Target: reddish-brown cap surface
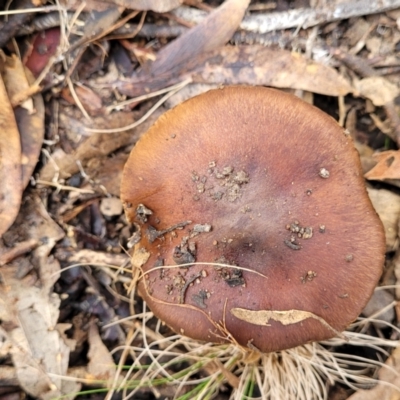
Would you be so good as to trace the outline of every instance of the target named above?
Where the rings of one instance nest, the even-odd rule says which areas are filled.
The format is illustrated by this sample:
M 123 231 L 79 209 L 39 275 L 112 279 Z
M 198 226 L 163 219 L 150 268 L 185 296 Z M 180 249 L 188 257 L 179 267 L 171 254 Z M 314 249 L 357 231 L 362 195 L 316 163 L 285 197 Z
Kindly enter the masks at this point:
M 178 332 L 196 339 L 216 342 L 231 341 L 267 352 L 293 347 L 307 342 L 330 338 L 346 328 L 362 311 L 381 275 L 385 249 L 383 228 L 367 196 L 357 153 L 349 136 L 331 117 L 291 95 L 273 89 L 246 87 L 229 87 L 208 92 L 184 103 L 163 115 L 135 146 L 125 167 L 121 195 L 128 220 L 137 227 L 134 263 L 146 272 L 139 284 L 140 293 L 157 316 Z

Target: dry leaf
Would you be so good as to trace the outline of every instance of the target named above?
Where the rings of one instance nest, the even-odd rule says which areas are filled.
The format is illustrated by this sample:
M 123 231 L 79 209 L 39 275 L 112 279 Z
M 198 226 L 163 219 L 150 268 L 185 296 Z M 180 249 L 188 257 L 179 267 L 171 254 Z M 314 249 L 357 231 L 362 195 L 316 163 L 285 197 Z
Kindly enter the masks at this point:
M 88 334 L 89 349 L 88 356 L 89 360 L 88 369 L 89 374 L 97 380 L 105 381 L 104 384 L 111 383 L 114 378 L 116 370 L 114 361 L 109 351 L 102 341 L 95 323 L 91 323 Z
M 100 113 L 104 113 L 102 101 L 101 97 L 90 88 L 81 84 L 77 84 L 74 88 L 76 96 L 77 96 L 83 107 L 90 115 L 99 115 Z M 63 98 L 71 104 L 76 105 L 76 102 L 68 87 L 67 87 L 62 90 L 61 94 Z
M 50 58 L 54 56 L 60 43 L 60 28 L 54 28 L 38 33 L 33 41 L 31 53 L 27 56 L 25 61 L 25 65 L 32 73 L 37 78 L 49 62 Z
M 156 61 L 150 66 L 150 74 L 157 76 L 164 74 L 178 66 L 182 68 L 190 60 L 197 57 L 203 53 L 209 52 L 223 45 L 230 39 L 242 20 L 250 0 L 226 0 L 225 3 L 214 11 L 195 27 L 191 29 L 166 46 L 158 53 Z
M 286 50 L 255 45 L 255 46 L 228 46 L 210 56 L 204 65 L 198 68 L 192 76 L 195 82 L 200 82 L 218 84 L 238 84 L 261 85 L 282 88 L 299 89 L 331 96 L 342 96 L 351 92 L 353 87 L 334 69 L 328 66 L 314 62 L 299 54 Z
M 354 85 L 363 97 L 370 99 L 375 106 L 383 106 L 388 103 L 392 102 L 399 94 L 399 90 L 397 86 L 385 78 L 376 76 L 363 79 L 355 82 Z
M 22 182 L 23 188 L 26 188 L 39 159 L 44 137 L 45 130 L 44 123 L 45 110 L 42 95 L 39 93 L 34 95 L 31 99 L 33 103 L 33 109 L 31 112 L 22 106 L 16 107 L 14 111 L 18 128 L 20 133 L 21 147 L 22 153 L 21 157 L 22 177 Z M 25 72 L 29 83 L 33 83 L 34 79 L 30 71 L 25 68 Z
M 32 239 L 36 240 L 40 245 L 33 250 L 32 262 L 40 274 L 42 286 L 50 289 L 58 278 L 60 267 L 58 261 L 49 257 L 49 255 L 56 242 L 64 237 L 64 231 L 52 219 L 48 214 L 43 204 L 39 198 L 35 196 L 26 196 L 23 203 L 19 214 L 13 226 L 3 236 L 4 242 L 9 246 Z
M 387 251 L 392 251 L 394 250 L 398 240 L 398 224 L 400 216 L 400 196 L 390 191 L 383 189 L 379 189 L 367 188 L 368 193 L 374 207 L 384 225 Z
M 364 175 L 366 179 L 375 180 L 400 179 L 400 150 L 391 150 L 378 153 L 374 153 L 373 157 L 377 163 L 373 168 Z
M 332 331 L 337 335 L 342 335 L 332 327 L 322 318 L 310 312 L 301 310 L 288 310 L 284 311 L 266 310 L 251 310 L 239 308 L 232 308 L 230 311 L 236 318 L 252 324 L 263 326 L 269 326 L 269 320 L 273 320 L 279 322 L 284 325 L 290 325 L 298 323 L 310 318 L 318 321 L 326 328 Z
M 70 385 L 67 392 L 64 388 L 64 382 L 61 376 L 67 374 L 70 348 L 64 341 L 56 327 L 59 311 L 60 300 L 58 296 L 34 285 L 29 276 L 24 280 L 15 279 L 15 267 L 2 267 L 1 274 L 3 286 L 0 291 L 0 314 L 2 318 L 3 326 L 9 327 L 5 345 L 9 348 L 10 355 L 17 372 L 19 383 L 25 391 L 36 398 L 43 399 L 55 398 L 62 395 L 72 395 Z M 74 392 L 78 391 L 80 387 L 76 383 Z
M 15 56 L 9 57 L 5 57 L 5 67 L 3 72 L 3 76 L 7 92 L 9 96 L 11 104 L 21 104 L 14 109 L 16 121 L 20 136 L 22 155 L 21 154 L 22 184 L 24 189 L 28 184 L 39 157 L 44 136 L 44 113 L 45 113 L 43 100 L 41 94 L 35 94 L 31 99 L 30 94 L 34 89 L 32 86 L 35 80 L 31 72 L 23 66 L 19 58 Z M 26 99 L 19 103 L 17 99 Z
M 1 183 L 0 194 L 0 236 L 4 234 L 14 221 L 19 211 L 22 195 L 21 151 L 21 147 L 19 134 L 14 115 L 2 77 L 0 75 L 0 108 L 1 112 L 0 125 L 0 179 Z
M 379 371 L 379 379 L 380 381 L 377 386 L 369 390 L 363 390 L 361 389 L 348 398 L 348 400 L 396 400 L 400 399 L 400 347 L 397 347 L 388 359 L 383 367 Z
M 348 81 L 333 68 L 312 61 L 301 55 L 282 49 L 269 48 L 258 45 L 250 46 L 226 46 L 222 48 L 190 60 L 185 66 L 184 72 L 181 66 L 176 67 L 170 74 L 151 77 L 145 76 L 138 76 L 129 81 L 120 81 L 116 83 L 121 92 L 130 96 L 136 96 L 163 88 L 191 76 L 194 82 L 220 85 L 245 84 L 297 89 L 332 96 L 342 96 L 352 92 L 353 88 Z
M 131 258 L 131 264 L 134 269 L 140 269 L 148 260 L 150 256 L 150 254 L 145 248 L 135 247 L 135 250 Z
M 58 175 L 62 178 L 66 178 L 79 171 L 77 162 L 79 161 L 85 167 L 86 163 L 91 159 L 108 155 L 120 147 L 132 144 L 147 130 L 164 111 L 162 106 L 145 121 L 134 129 L 130 129 L 123 132 L 111 133 L 95 133 L 81 143 L 79 147 L 71 154 L 66 154 L 60 149 L 56 151 L 52 154 L 53 161 L 44 166 L 40 172 L 40 179 L 44 181 L 51 181 Z M 94 126 L 100 126 L 107 129 L 129 125 L 133 123 L 143 116 L 144 110 L 137 112 L 125 113 L 127 112 L 114 113 L 108 116 L 95 118 Z M 86 133 L 86 127 L 83 123 L 66 114 L 60 114 L 60 124 L 61 128 L 66 130 L 68 135 L 70 130 L 75 133 L 85 135 Z
M 34 108 L 32 99 L 27 96 L 23 93 L 30 94 L 30 84 L 26 75 L 24 67 L 19 58 L 15 55 L 9 57 L 4 57 L 5 64 L 2 73 L 5 86 L 10 99 L 10 103 L 14 106 L 18 103 L 30 113 L 34 113 Z M 27 99 L 21 103 L 21 102 L 17 100 L 25 97 Z
M 112 157 L 100 157 L 92 158 L 88 163 L 86 167 L 86 172 L 90 177 L 101 185 L 106 188 L 107 192 L 117 197 L 120 195 L 120 187 L 123 168 L 129 155 L 121 152 Z
M 33 250 L 29 261 L 38 269 L 42 282 L 35 282 L 33 276 L 28 275 L 23 279 L 17 278 L 28 261 L 26 257 L 16 258 L 10 265 L 4 266 L 0 269 L 1 280 L 0 293 L 0 318 L 3 326 L 7 331 L 6 341 L 21 387 L 35 398 L 48 399 L 64 395 L 72 396 L 81 388 L 78 384 L 64 381 L 61 376 L 67 374 L 70 348 L 74 343 L 65 340 L 63 333 L 65 326 L 58 326 L 60 299 L 58 295 L 52 292 L 52 288 L 58 277 L 60 266 L 58 261 L 48 256 L 56 242 L 64 236 L 63 230 L 52 220 L 38 197 L 27 196 L 16 220 L 12 227 L 3 235 L 3 241 L 9 246 L 17 246 L 25 241 L 33 240 L 40 244 Z
M 395 288 L 396 299 L 400 299 L 400 247 L 398 248 L 397 248 L 396 252 L 393 258 L 390 263 L 390 267 L 387 269 L 390 270 L 393 268 L 395 277 L 396 277 L 396 290 Z M 398 304 L 395 309 L 398 310 Z

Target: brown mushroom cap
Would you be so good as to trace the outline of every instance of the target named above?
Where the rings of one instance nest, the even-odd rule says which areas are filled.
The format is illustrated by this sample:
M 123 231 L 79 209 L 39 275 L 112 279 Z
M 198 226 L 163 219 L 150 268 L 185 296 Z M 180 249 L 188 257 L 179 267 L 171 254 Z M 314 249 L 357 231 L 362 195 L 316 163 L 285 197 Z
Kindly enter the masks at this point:
M 135 255 L 145 273 L 139 284 L 139 291 L 154 313 L 176 331 L 196 339 L 215 342 L 231 341 L 266 352 L 281 350 L 309 342 L 327 339 L 344 330 L 360 313 L 370 297 L 381 275 L 385 250 L 384 235 L 382 225 L 367 196 L 358 155 L 348 134 L 327 114 L 293 96 L 273 89 L 249 87 L 228 87 L 211 91 L 187 101 L 163 115 L 135 146 L 125 167 L 121 192 L 127 218 L 138 227 Z

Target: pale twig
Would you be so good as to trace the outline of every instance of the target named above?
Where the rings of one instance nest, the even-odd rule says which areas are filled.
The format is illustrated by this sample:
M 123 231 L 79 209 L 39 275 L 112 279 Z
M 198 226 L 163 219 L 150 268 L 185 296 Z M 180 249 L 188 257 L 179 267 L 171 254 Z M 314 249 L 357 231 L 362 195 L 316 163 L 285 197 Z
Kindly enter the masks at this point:
M 103 133 L 105 134 L 123 132 L 135 128 L 141 124 L 155 112 L 165 101 L 184 87 L 188 85 L 192 80 L 189 78 L 177 85 L 175 89 L 171 91 L 160 99 L 150 110 L 137 121 L 131 124 L 124 127 L 117 128 L 111 129 L 98 129 L 86 128 L 87 133 Z
M 133 98 L 116 104 L 111 105 L 106 108 L 106 112 L 109 113 L 114 109 L 119 110 L 123 109 L 126 106 L 131 105 L 129 104 L 140 102 L 157 96 L 172 91 L 170 90 L 174 90 L 182 85 L 182 81 L 180 83 L 167 87 L 163 89 Z
M 88 189 L 84 189 L 63 185 L 62 184 L 55 182 L 51 182 L 39 179 L 35 180 L 35 183 L 41 185 L 55 187 L 56 189 L 62 191 L 60 190 L 75 192 L 83 194 L 92 194 L 96 193 L 92 190 Z
M 76 92 L 72 82 L 70 78 L 67 78 L 67 84 L 71 94 L 77 106 L 80 110 L 86 119 L 90 122 L 92 122 L 92 119 L 86 110 L 83 106 Z
M 42 7 L 31 8 L 15 10 L 0 11 L 0 16 L 5 16 L 18 14 L 31 13 L 38 13 L 42 12 L 45 13 L 53 11 L 59 11 L 60 7 L 58 6 L 46 6 Z

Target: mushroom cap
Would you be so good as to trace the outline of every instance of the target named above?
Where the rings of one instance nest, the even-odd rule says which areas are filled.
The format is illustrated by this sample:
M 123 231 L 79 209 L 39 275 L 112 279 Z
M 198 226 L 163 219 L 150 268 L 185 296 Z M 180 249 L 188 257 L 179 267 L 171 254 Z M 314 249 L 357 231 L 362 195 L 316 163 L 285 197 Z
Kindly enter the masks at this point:
M 137 227 L 133 264 L 144 271 L 139 282 L 139 292 L 154 313 L 175 331 L 199 340 L 221 343 L 230 341 L 265 353 L 334 337 L 356 319 L 369 299 L 381 275 L 384 261 L 385 245 L 383 228 L 366 192 L 358 155 L 348 134 L 329 115 L 289 94 L 268 88 L 235 86 L 210 91 L 187 101 L 164 114 L 133 148 L 123 173 L 121 195 L 127 219 Z

